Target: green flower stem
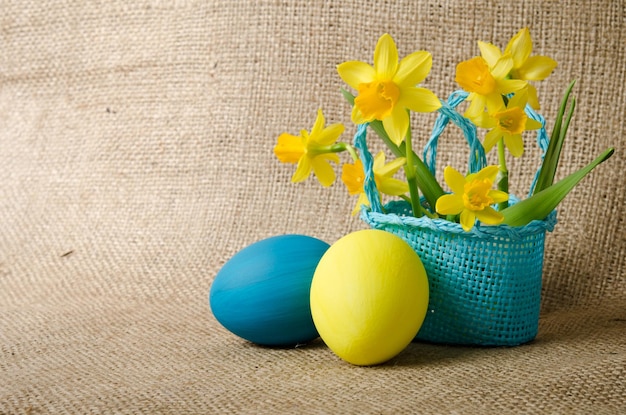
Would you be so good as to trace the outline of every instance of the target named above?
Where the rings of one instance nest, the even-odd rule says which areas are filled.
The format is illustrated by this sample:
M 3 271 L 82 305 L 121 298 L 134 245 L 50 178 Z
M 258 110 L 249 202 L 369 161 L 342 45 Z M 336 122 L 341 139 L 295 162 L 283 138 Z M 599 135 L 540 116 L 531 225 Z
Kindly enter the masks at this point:
M 432 213 L 422 206 L 420 206 L 421 212 L 428 217 L 432 219 L 436 219 L 440 217 L 435 213 Z M 398 197 L 402 199 L 406 202 L 410 204 L 412 203 L 411 199 L 409 196 L 405 195 L 399 195 Z
M 406 162 L 404 168 L 409 188 L 412 209 L 414 217 L 419 217 L 423 216 L 420 200 L 416 177 L 416 172 L 414 162 L 414 154 L 412 150 L 412 135 L 410 125 L 405 138 L 406 152 Z
M 359 159 L 355 149 L 349 144 L 344 142 L 339 142 L 329 146 L 325 146 L 317 148 L 315 152 L 317 154 L 338 153 L 346 151 L 350 154 L 353 161 L 357 161 Z
M 355 149 L 350 145 L 346 143 L 342 143 L 345 144 L 346 149 L 351 156 L 352 160 L 355 162 L 360 159 Z
M 440 216 L 435 213 L 431 213 L 428 209 L 426 209 L 420 205 L 420 208 L 423 214 L 424 214 L 431 219 L 436 219 Z
M 506 165 L 506 158 L 504 140 L 500 139 L 498 143 L 499 173 L 498 174 L 498 189 L 504 192 L 509 193 L 509 183 L 508 179 L 509 175 L 507 166 Z M 505 210 L 508 206 L 508 201 L 505 201 L 498 204 L 499 211 Z
M 349 153 L 353 161 L 357 161 L 359 159 L 358 155 L 356 151 L 350 144 L 344 142 L 340 142 L 330 147 L 333 148 L 337 147 L 337 151 L 333 151 L 333 152 L 337 152 L 346 151 Z

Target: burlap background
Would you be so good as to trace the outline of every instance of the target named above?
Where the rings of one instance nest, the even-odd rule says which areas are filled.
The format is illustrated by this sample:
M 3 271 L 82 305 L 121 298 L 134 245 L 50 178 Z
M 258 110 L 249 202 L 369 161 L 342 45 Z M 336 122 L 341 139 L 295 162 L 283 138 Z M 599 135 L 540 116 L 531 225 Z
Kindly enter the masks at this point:
M 145 1 L 67 2 L 1 1 L 0 10 L 0 414 L 75 413 L 487 413 L 491 412 L 614 413 L 626 410 L 626 346 L 625 140 L 626 4 L 622 1 L 387 1 L 383 2 L 349 1 Z M 347 59 L 370 60 L 376 40 L 384 31 L 393 34 L 402 55 L 421 48 L 432 52 L 435 66 L 425 84 L 444 99 L 454 88 L 455 63 L 477 54 L 476 39 L 491 40 L 503 47 L 510 36 L 526 24 L 531 27 L 536 53 L 551 55 L 560 65 L 539 90 L 546 117 L 552 120 L 564 87 L 576 77 L 578 107 L 564 154 L 560 177 L 575 170 L 609 145 L 617 148 L 615 156 L 591 175 L 561 205 L 557 230 L 547 238 L 544 293 L 540 333 L 533 344 L 511 349 L 483 349 L 414 344 L 385 366 L 358 368 L 337 359 L 321 342 L 290 350 L 261 348 L 232 336 L 212 318 L 206 299 L 212 279 L 227 258 L 251 242 L 280 233 L 305 233 L 331 242 L 365 225 L 349 215 L 354 203 L 341 184 L 324 190 L 312 180 L 295 186 L 288 181 L 294 169 L 278 163 L 271 152 L 278 133 L 310 128 L 320 105 L 331 122 L 349 122 L 349 109 L 338 92 L 341 83 L 334 66 Z M 534 154 L 530 145 L 525 164 L 512 163 L 518 194 L 530 181 Z M 466 154 L 460 139 L 451 133 L 442 145 L 449 163 L 463 164 Z M 416 118 L 415 139 L 426 139 L 434 115 Z M 345 140 L 355 131 L 349 125 Z

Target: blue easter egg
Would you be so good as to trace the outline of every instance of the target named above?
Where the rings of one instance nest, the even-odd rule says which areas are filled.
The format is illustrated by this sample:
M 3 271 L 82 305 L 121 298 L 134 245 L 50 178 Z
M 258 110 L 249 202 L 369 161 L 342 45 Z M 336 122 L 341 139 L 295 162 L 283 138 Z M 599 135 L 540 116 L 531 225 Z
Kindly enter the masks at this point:
M 257 344 L 271 346 L 289 346 L 309 342 L 319 336 L 312 319 L 310 305 L 310 290 L 312 278 L 319 261 L 329 247 L 327 243 L 312 237 L 294 234 L 271 237 L 251 244 L 234 255 L 221 269 L 216 276 L 210 289 L 209 302 L 213 314 L 220 324 L 236 335 Z

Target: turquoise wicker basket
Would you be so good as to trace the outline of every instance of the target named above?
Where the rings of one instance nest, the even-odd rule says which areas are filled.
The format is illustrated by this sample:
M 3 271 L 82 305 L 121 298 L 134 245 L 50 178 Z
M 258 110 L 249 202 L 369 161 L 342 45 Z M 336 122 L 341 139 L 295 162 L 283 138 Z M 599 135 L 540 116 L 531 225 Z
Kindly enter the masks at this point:
M 556 223 L 556 210 L 542 221 L 534 221 L 523 227 L 511 227 L 507 225 L 489 226 L 478 224 L 469 232 L 464 232 L 460 225 L 441 219 L 431 219 L 425 216 L 418 218 L 412 216 L 410 205 L 403 201 L 393 201 L 382 207 L 372 174 L 372 157 L 366 146 L 367 125 L 360 125 L 353 141 L 359 151 L 366 175 L 364 185 L 371 207 L 362 207 L 361 218 L 372 228 L 384 230 L 400 236 L 418 253 L 426 269 L 429 281 L 430 295 L 427 317 L 415 339 L 434 343 L 491 346 L 515 346 L 533 340 L 537 334 L 540 310 L 545 232 L 553 230 Z M 486 165 L 484 151 L 477 138 L 475 128 L 453 108 L 465 98 L 461 93 L 454 93 L 442 108 L 425 151 L 425 163 L 434 171 L 437 139 L 450 120 L 462 129 L 470 147 L 469 170 L 474 173 Z M 545 150 L 547 146 L 545 129 L 538 134 L 539 145 Z M 528 107 L 529 116 L 541 118 Z

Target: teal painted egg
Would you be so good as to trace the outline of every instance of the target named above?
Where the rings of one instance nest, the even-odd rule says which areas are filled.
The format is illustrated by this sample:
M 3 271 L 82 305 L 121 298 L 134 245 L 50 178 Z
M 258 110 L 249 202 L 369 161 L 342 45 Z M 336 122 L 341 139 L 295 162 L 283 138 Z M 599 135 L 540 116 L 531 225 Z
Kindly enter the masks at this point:
M 312 278 L 319 261 L 329 247 L 327 243 L 309 236 L 292 234 L 276 236 L 253 243 L 235 254 L 221 269 L 216 276 L 210 289 L 209 300 L 211 311 L 220 324 L 236 335 L 253 343 L 270 346 L 291 346 L 301 343 L 305 343 L 317 338 L 318 334 L 312 319 L 310 307 L 310 290 Z

